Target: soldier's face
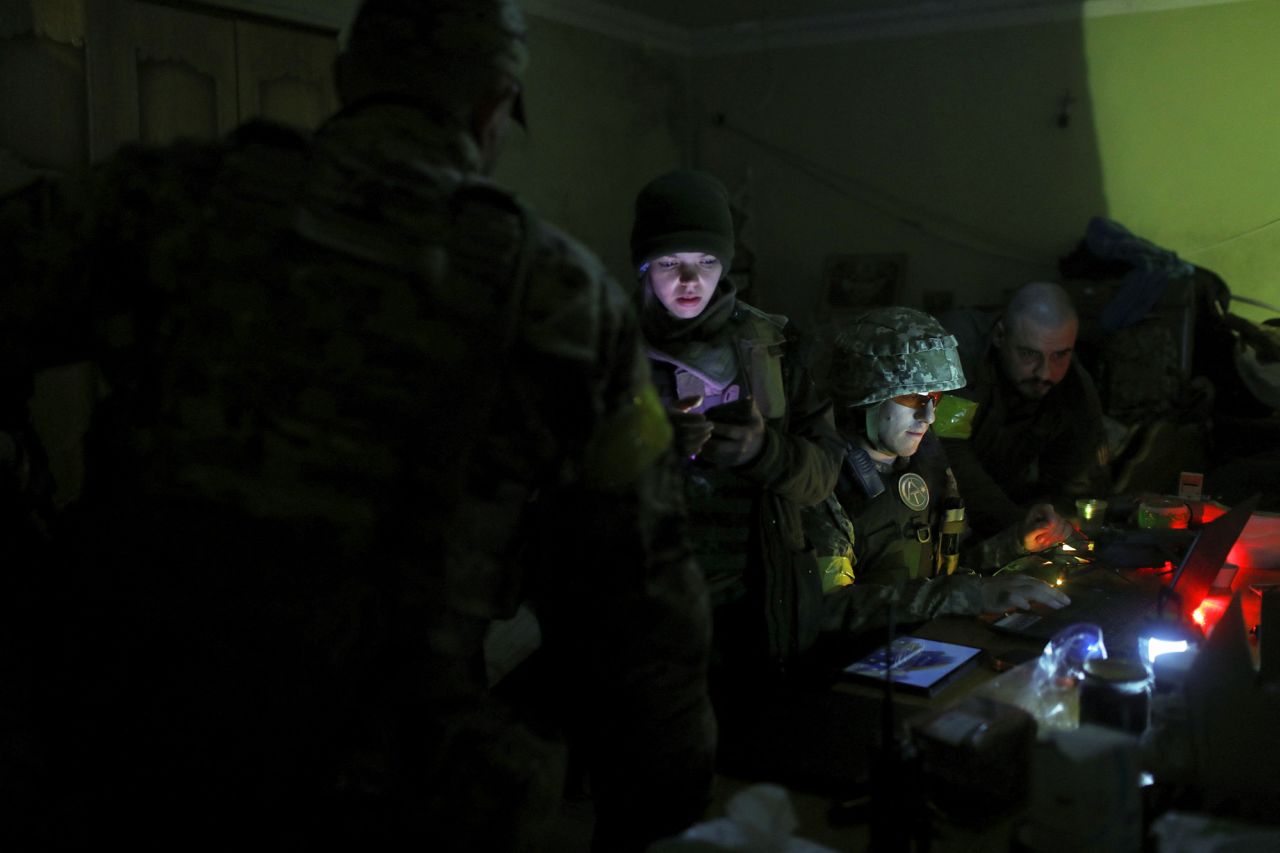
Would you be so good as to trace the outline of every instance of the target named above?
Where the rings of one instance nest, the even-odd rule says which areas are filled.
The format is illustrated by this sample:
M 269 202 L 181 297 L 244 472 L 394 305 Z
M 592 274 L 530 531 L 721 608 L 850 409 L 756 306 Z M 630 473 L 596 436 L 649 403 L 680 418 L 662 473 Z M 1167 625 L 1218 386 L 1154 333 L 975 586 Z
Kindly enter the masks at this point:
M 1073 319 L 1057 327 L 1046 327 L 1038 325 L 1026 318 L 1021 318 L 1008 325 L 1001 319 L 994 330 L 993 341 L 998 351 L 1002 369 L 1008 379 L 1024 398 L 1035 400 L 1042 398 L 1064 378 L 1069 367 L 1077 333 L 1077 321 Z
M 672 316 L 682 319 L 691 319 L 700 315 L 709 303 L 723 272 L 722 262 L 711 254 L 686 252 L 658 257 L 651 261 L 647 273 L 649 285 L 653 293 Z
M 935 419 L 935 408 L 941 393 L 901 395 L 882 402 L 875 413 L 876 427 L 881 446 L 898 457 L 909 457 L 915 454 L 928 429 Z

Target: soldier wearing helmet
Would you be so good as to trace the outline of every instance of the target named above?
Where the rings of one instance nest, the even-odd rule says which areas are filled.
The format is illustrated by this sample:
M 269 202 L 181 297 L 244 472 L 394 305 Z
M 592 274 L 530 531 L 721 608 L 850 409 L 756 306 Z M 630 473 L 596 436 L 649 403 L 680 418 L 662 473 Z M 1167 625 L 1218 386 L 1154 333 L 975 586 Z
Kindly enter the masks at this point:
M 598 850 L 638 850 L 702 817 L 711 780 L 715 729 L 705 684 L 710 632 L 705 586 L 686 544 L 670 426 L 652 385 L 627 297 L 593 255 L 487 178 L 516 105 L 527 49 L 517 0 L 366 0 L 335 71 L 344 108 L 315 134 L 255 121 L 220 142 L 123 151 L 81 181 L 39 180 L 0 202 L 0 360 L 43 367 L 90 358 L 105 377 L 93 421 L 85 495 L 57 525 L 66 562 L 48 570 L 50 606 L 31 619 L 50 659 L 36 683 L 5 691 L 33 702 L 11 715 L 31 753 L 0 767 L 3 788 L 30 793 L 30 849 L 123 841 L 142 846 L 243 847 L 534 850 L 560 809 L 566 764 L 563 732 L 572 731 L 590 770 Z M 529 602 L 555 679 L 535 679 L 529 704 L 499 702 L 488 637 Z
M 839 428 L 848 442 L 845 456 L 846 488 L 837 491 L 850 516 L 858 520 L 855 547 L 860 579 L 886 581 L 928 577 L 936 573 L 934 532 L 945 505 L 958 505 L 959 492 L 931 428 L 942 393 L 963 386 L 964 378 L 953 340 L 932 317 L 912 309 L 895 307 L 869 311 L 842 328 L 835 341 L 829 378 Z
M 975 613 L 1038 601 L 1059 605 L 1064 598 L 1042 582 L 1020 577 L 985 580 L 956 571 L 964 529 L 961 493 L 938 440 L 931 429 L 945 392 L 963 387 L 965 379 L 954 340 L 932 316 L 907 307 L 873 309 L 852 319 L 836 336 L 828 381 L 839 429 L 846 442 L 842 472 L 833 495 L 825 504 L 806 512 L 806 530 L 823 558 L 824 609 L 829 623 L 850 631 L 875 623 L 879 615 L 873 603 L 893 599 L 905 603 L 905 618 L 926 618 L 941 612 Z M 1047 506 L 1033 508 L 1020 525 L 972 549 L 969 560 L 993 569 L 1019 555 L 1051 546 L 1068 534 L 1067 524 Z

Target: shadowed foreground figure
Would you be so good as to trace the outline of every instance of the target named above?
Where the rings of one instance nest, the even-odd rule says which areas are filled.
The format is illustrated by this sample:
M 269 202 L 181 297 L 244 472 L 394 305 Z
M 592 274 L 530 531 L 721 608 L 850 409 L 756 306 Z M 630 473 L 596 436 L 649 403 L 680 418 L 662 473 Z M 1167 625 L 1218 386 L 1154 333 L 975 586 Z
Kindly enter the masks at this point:
M 0 213 L 0 356 L 32 368 L 86 358 L 101 367 L 101 400 L 93 416 L 84 499 L 58 522 L 61 552 L 28 621 L 42 655 L 37 682 L 6 691 L 3 744 L 23 743 L 24 762 L 4 762 L 2 789 L 30 792 L 25 821 L 0 831 L 56 846 L 110 839 L 181 847 L 354 845 L 487 850 L 534 849 L 563 793 L 562 729 L 584 745 L 595 804 L 597 850 L 633 850 L 700 817 L 709 785 L 714 729 L 704 688 L 709 629 L 704 584 L 685 547 L 668 423 L 650 383 L 627 301 L 594 257 L 479 175 L 493 164 L 518 93 L 526 53 L 523 22 L 513 0 L 368 0 L 337 68 L 344 109 L 312 138 L 272 124 L 248 124 L 221 144 L 126 150 L 79 183 L 38 182 L 3 200 Z M 482 646 L 487 629 L 526 600 L 537 609 L 552 680 L 521 719 L 489 698 Z

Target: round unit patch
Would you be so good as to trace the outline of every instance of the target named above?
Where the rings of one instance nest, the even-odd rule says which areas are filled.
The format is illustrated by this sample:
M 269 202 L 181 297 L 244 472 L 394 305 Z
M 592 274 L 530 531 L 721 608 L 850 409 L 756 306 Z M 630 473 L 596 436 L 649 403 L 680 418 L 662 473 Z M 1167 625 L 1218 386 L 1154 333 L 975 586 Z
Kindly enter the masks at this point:
M 907 473 L 902 476 L 898 483 L 898 488 L 901 499 L 908 508 L 916 512 L 922 511 L 928 507 L 930 500 L 930 494 L 928 486 L 923 477 L 915 473 Z

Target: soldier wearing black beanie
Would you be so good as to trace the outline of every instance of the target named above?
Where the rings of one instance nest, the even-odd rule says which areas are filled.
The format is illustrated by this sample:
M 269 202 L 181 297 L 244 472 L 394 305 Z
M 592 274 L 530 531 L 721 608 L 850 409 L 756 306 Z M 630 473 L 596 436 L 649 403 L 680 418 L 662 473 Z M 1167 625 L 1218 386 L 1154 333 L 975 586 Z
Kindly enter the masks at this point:
M 764 586 L 792 569 L 792 561 L 805 550 L 798 509 L 824 501 L 834 486 L 843 449 L 827 401 L 818 395 L 798 354 L 795 330 L 786 317 L 764 313 L 740 300 L 727 274 L 734 254 L 734 230 L 727 190 L 713 175 L 684 169 L 651 180 L 637 195 L 630 245 L 640 284 L 637 301 L 654 381 L 676 427 L 677 450 L 685 457 L 693 546 L 710 586 L 714 606 L 733 613 L 734 635 L 716 637 L 715 644 L 736 667 L 784 660 L 802 649 L 808 639 L 797 641 L 792 625 L 764 604 Z

